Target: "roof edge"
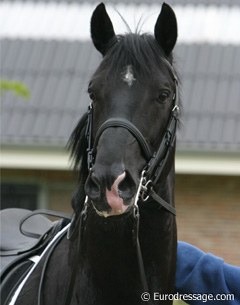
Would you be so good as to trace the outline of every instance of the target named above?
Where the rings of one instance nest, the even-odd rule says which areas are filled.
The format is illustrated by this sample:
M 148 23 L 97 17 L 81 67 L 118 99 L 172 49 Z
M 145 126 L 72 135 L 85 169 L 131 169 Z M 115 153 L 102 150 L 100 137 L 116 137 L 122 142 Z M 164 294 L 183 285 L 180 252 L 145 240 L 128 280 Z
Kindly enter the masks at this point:
M 53 170 L 72 170 L 72 164 L 69 152 L 63 149 L 48 149 L 46 148 L 42 149 L 11 147 L 1 147 L 0 164 L 0 168 L 11 169 L 30 169 Z M 201 153 L 181 152 L 177 152 L 175 164 L 177 174 L 192 174 L 213 175 L 240 176 L 240 155 L 231 153 Z
M 17 169 L 30 169 L 53 170 L 71 170 L 71 162 L 69 153 L 65 149 L 61 148 L 57 149 L 58 148 L 33 148 L 5 147 L 1 146 L 0 163 L 0 168 Z
M 236 153 L 230 152 L 220 153 L 222 152 L 182 152 L 176 152 L 176 163 L 175 161 L 176 169 L 176 174 L 186 174 L 219 175 L 223 175 L 240 176 L 240 155 Z

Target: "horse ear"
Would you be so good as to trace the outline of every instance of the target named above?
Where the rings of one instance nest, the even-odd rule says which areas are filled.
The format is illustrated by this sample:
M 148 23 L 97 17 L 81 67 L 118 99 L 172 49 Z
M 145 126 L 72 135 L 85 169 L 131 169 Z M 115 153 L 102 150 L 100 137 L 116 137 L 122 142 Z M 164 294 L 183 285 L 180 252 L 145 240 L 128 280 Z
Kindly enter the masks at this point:
M 156 22 L 154 32 L 155 38 L 167 56 L 169 56 L 173 49 L 175 45 L 177 38 L 177 22 L 175 14 L 173 10 L 168 4 L 164 3 L 163 3 L 161 11 Z
M 104 55 L 109 47 L 110 44 L 116 37 L 112 23 L 106 11 L 105 5 L 102 3 L 97 6 L 92 15 L 91 22 L 91 35 L 93 43 L 97 50 Z

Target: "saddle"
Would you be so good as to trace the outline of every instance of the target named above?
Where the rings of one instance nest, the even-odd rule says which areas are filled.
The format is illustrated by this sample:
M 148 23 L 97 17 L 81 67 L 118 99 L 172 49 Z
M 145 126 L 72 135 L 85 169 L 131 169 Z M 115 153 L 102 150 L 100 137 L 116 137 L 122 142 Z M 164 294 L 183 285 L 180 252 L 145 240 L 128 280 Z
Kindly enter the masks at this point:
M 32 211 L 24 209 L 15 209 L 7 209 L 0 211 L 1 234 L 0 239 L 0 280 L 1 278 L 0 285 L 1 304 L 4 305 L 9 303 L 15 290 L 32 267 L 35 261 L 35 257 L 41 255 L 41 254 L 56 234 L 70 222 L 70 216 L 64 213 L 45 210 L 40 210 Z M 63 219 L 56 221 L 52 221 L 43 215 L 58 217 Z

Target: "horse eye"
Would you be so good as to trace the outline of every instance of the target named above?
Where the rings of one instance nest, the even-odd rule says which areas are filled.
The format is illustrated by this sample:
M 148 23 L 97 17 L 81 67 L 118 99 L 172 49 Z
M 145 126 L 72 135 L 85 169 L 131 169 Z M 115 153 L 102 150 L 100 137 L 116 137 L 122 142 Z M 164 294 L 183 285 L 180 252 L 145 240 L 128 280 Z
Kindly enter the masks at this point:
M 166 101 L 167 97 L 168 99 L 170 95 L 170 91 L 168 90 L 162 90 L 159 95 L 158 97 L 158 101 L 162 102 Z
M 89 96 L 92 101 L 96 100 L 96 97 L 94 93 L 93 92 L 89 92 Z
M 95 101 L 96 97 L 95 93 L 94 93 L 90 87 L 88 87 L 88 92 L 89 96 L 92 101 Z

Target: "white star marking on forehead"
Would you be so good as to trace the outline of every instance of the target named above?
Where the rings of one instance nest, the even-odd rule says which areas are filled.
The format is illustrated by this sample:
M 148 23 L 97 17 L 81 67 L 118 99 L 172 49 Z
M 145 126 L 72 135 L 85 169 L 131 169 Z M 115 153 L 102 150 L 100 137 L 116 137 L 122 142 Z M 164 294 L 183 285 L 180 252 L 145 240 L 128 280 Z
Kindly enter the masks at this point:
M 127 83 L 130 88 L 132 86 L 134 81 L 136 81 L 136 79 L 134 77 L 133 70 L 131 65 L 128 65 L 126 68 L 125 73 L 124 71 L 122 80 Z

